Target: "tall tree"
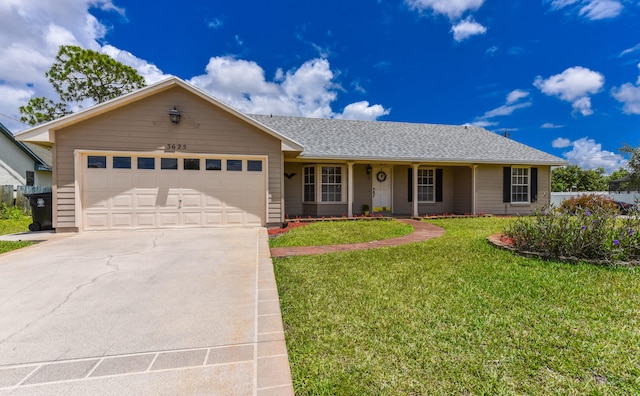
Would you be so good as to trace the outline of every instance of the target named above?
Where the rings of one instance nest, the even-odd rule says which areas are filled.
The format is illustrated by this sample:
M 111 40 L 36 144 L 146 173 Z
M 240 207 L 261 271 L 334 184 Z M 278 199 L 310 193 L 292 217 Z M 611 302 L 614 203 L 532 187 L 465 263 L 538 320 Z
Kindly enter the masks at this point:
M 552 170 L 552 192 L 558 192 L 581 191 L 603 191 L 607 190 L 607 181 L 604 175 L 605 170 L 601 168 L 585 170 L 576 165 L 571 165 L 557 168 Z
M 133 68 L 117 61 L 105 54 L 75 46 L 61 46 L 53 64 L 45 75 L 60 97 L 60 103 L 44 97 L 32 98 L 26 106 L 22 106 L 18 109 L 22 115 L 21 120 L 32 125 L 52 120 L 72 112 L 71 108 L 80 107 L 88 101 L 92 103 L 101 103 L 145 86 L 144 78 Z
M 640 189 L 640 146 L 635 148 L 627 144 L 625 144 L 618 150 L 622 153 L 631 155 L 628 161 L 628 166 L 630 174 L 630 188 L 635 189 Z

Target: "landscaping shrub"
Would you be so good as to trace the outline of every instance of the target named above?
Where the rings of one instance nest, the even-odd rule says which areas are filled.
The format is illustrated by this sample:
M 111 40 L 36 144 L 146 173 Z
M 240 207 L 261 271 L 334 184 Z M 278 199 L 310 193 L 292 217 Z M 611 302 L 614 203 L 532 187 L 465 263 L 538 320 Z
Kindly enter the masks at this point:
M 560 211 L 567 211 L 571 213 L 576 213 L 577 210 L 581 209 L 584 211 L 589 211 L 593 212 L 599 209 L 617 209 L 617 206 L 609 199 L 602 196 L 591 194 L 583 195 L 577 197 L 572 197 L 563 201 L 560 206 Z
M 9 220 L 18 220 L 22 218 L 25 214 L 20 208 L 13 206 L 9 206 L 2 202 L 0 205 L 0 219 Z
M 575 201 L 562 206 L 560 210 L 556 210 L 553 206 L 548 206 L 529 217 L 521 217 L 505 229 L 504 234 L 510 239 L 517 250 L 537 253 L 547 257 L 560 258 L 571 258 L 612 262 L 640 262 L 640 220 L 636 213 L 624 218 L 619 218 L 617 208 L 606 203 L 599 205 L 598 200 L 590 199 L 581 200 L 579 205 Z

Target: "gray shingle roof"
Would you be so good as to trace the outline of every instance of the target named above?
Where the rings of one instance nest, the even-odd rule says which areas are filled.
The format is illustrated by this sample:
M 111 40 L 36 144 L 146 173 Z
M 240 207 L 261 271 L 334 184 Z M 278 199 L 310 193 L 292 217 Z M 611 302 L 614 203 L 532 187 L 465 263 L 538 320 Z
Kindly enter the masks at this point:
M 566 164 L 564 160 L 478 127 L 395 122 L 302 118 L 304 117 L 249 115 L 255 120 L 304 146 L 304 150 L 299 158 L 371 160 L 376 159 L 384 160 L 444 162 L 557 165 Z
M 52 158 L 51 152 L 48 149 L 34 145 L 24 143 L 15 139 L 14 135 L 0 122 L 0 132 L 6 136 L 10 140 L 20 148 L 26 154 L 33 159 L 35 163 L 43 169 L 36 169 L 39 170 L 51 170 Z

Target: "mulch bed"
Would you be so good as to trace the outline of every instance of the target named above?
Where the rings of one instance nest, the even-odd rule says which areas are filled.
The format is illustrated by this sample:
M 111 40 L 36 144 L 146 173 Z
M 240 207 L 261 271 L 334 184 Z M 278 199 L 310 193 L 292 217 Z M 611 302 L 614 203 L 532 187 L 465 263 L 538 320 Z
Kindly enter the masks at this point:
M 530 258 L 536 258 L 546 260 L 554 260 L 569 263 L 575 263 L 584 262 L 596 265 L 610 266 L 615 265 L 617 266 L 632 267 L 640 266 L 640 261 L 631 261 L 627 262 L 592 259 L 587 259 L 574 257 L 556 256 L 552 256 L 537 252 L 523 251 L 516 248 L 512 239 L 500 233 L 498 234 L 494 234 L 487 237 L 487 241 L 496 247 L 511 251 L 522 256 Z

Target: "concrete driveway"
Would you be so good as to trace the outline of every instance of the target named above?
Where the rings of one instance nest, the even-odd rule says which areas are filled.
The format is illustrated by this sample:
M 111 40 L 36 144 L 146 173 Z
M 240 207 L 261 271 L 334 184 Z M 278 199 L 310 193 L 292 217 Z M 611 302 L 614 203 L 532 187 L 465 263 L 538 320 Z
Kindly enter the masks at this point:
M 202 229 L 99 232 L 66 235 L 54 234 L 50 241 L 0 256 L 0 394 L 32 395 L 143 394 L 189 395 L 194 394 L 249 395 L 293 394 L 277 293 L 265 228 L 243 228 L 239 229 Z

